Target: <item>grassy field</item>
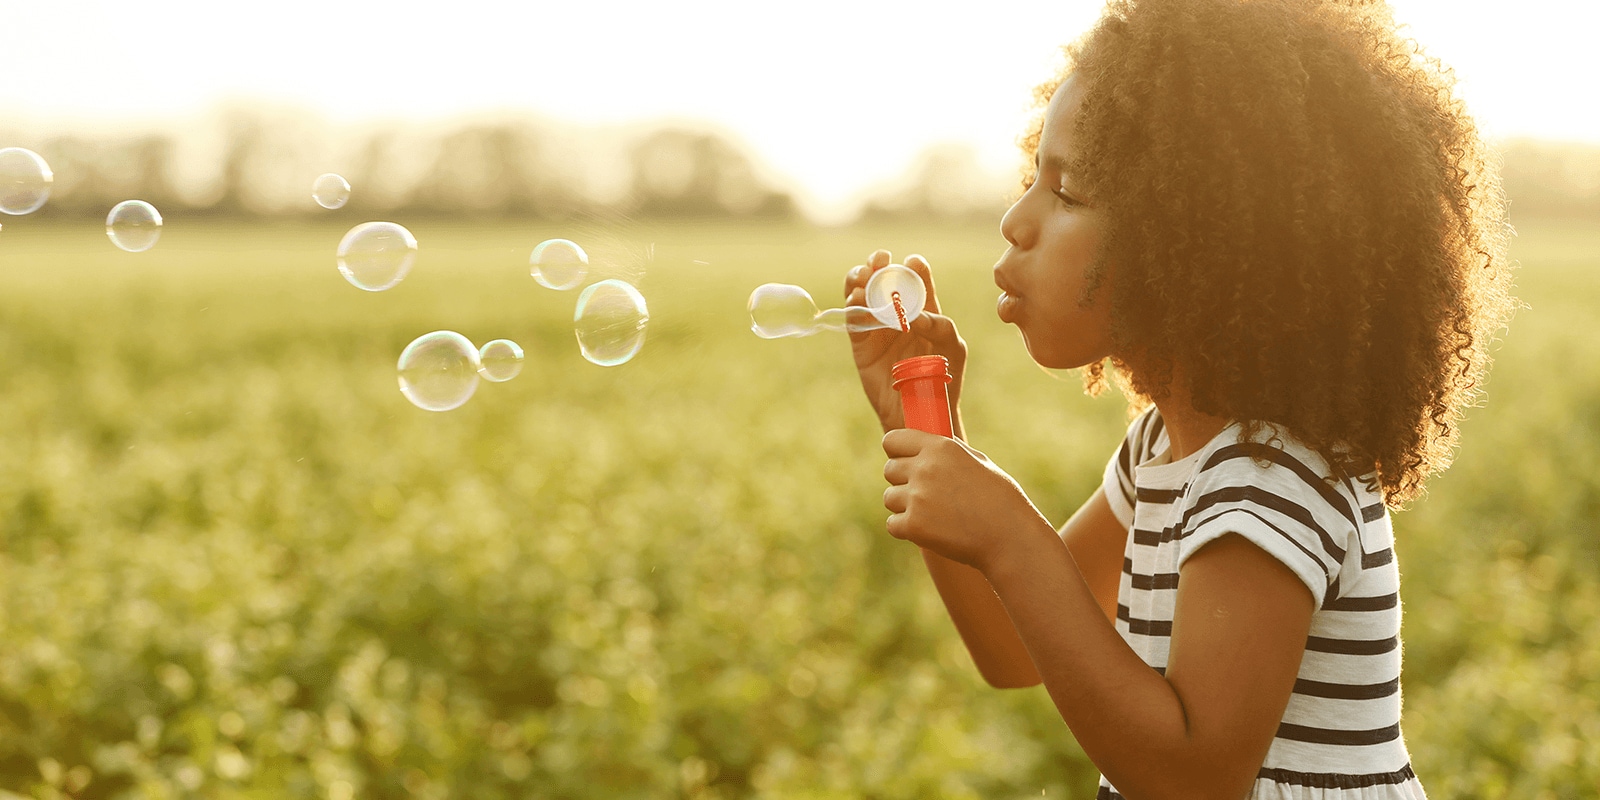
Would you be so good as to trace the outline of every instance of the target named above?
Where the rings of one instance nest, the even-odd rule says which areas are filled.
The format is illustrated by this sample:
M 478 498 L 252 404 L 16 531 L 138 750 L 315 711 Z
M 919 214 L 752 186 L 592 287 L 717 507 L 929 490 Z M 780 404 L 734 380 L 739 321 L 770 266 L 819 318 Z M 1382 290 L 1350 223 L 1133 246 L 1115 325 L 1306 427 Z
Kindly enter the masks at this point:
M 570 325 L 575 294 L 544 290 L 526 275 L 527 250 L 564 227 L 413 223 L 422 251 L 411 277 L 380 295 L 354 290 L 335 271 L 331 252 L 347 225 L 255 227 L 169 217 L 161 244 L 144 255 L 116 251 L 96 227 L 5 222 L 0 255 L 0 788 L 35 797 L 382 798 L 965 798 L 1092 797 L 1095 774 L 1041 689 L 992 691 L 977 676 L 912 547 L 882 532 L 880 434 L 859 392 L 842 335 L 764 342 L 748 332 L 744 298 L 762 281 L 801 283 L 824 304 L 836 302 L 843 271 L 878 246 L 927 255 L 973 352 L 964 407 L 972 441 L 1015 475 L 1057 523 L 1093 489 L 1125 423 L 1120 397 L 1085 398 L 1077 380 L 1033 367 L 1015 334 L 993 318 L 989 266 L 1003 245 L 994 227 L 813 228 L 705 223 L 605 228 L 621 244 L 654 242 L 654 258 L 599 271 L 637 279 L 652 312 L 646 347 L 630 364 L 602 369 L 581 359 Z M 1592 798 L 1600 769 L 1600 399 L 1600 235 L 1572 226 L 1524 224 L 1515 248 L 1523 310 L 1499 350 L 1486 405 L 1471 412 L 1457 464 L 1397 524 L 1406 616 L 1405 732 L 1431 797 Z M 522 375 L 443 415 L 413 409 L 395 388 L 394 359 L 411 338 L 436 328 L 520 342 L 529 356 Z

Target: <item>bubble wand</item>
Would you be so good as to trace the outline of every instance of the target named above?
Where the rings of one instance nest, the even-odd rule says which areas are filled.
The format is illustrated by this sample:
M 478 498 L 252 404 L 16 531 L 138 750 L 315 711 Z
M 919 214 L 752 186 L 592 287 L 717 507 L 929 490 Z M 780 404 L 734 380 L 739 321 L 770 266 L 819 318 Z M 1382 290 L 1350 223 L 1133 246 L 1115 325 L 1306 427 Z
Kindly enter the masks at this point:
M 921 314 L 926 296 L 922 278 L 904 265 L 892 264 L 874 271 L 865 288 L 866 305 L 820 310 L 809 294 L 799 286 L 771 283 L 758 286 L 750 296 L 748 304 L 752 332 L 766 339 L 805 337 L 827 330 L 857 332 L 884 329 L 909 331 L 911 322 Z

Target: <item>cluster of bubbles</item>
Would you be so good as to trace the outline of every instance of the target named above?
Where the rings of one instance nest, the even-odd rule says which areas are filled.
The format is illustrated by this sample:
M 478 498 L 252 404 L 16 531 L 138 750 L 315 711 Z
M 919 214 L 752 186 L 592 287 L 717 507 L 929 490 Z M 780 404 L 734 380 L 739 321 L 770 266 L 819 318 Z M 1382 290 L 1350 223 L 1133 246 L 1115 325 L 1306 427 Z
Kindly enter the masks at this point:
M 875 271 L 866 285 L 866 305 L 820 310 L 810 295 L 800 286 L 771 283 L 758 286 L 747 301 L 754 334 L 767 339 L 809 336 L 824 330 L 856 332 L 883 329 L 908 331 L 925 306 L 925 287 L 919 275 L 903 265 L 893 264 Z M 443 411 L 460 407 L 474 394 L 480 379 L 496 382 L 508 381 L 521 372 L 524 350 L 510 339 L 497 339 L 477 348 L 467 337 L 452 331 L 433 331 L 412 341 L 402 352 L 397 365 L 401 393 L 420 409 Z M 630 361 L 642 348 L 649 319 L 647 301 L 633 284 L 613 278 L 590 283 L 578 295 L 574 310 L 574 329 L 582 357 L 599 366 L 616 366 Z M 340 274 L 353 286 L 372 293 L 391 289 L 405 278 L 417 259 L 418 242 L 408 229 L 394 222 L 368 221 L 351 228 L 338 243 L 335 260 Z M 48 201 L 54 177 L 49 165 L 37 154 L 21 147 L 0 148 L 0 213 L 16 216 L 34 213 Z M 558 237 L 540 242 L 529 255 L 529 274 L 542 287 L 563 292 L 582 286 L 589 275 L 590 257 L 578 243 Z M 126 200 L 113 207 L 106 220 L 106 234 L 115 246 L 130 253 L 152 249 L 161 235 L 163 220 L 157 209 L 143 200 Z M 325 173 L 313 180 L 312 199 L 324 209 L 337 210 L 348 204 L 352 185 L 338 174 Z
M 747 306 L 752 322 L 751 329 L 756 335 L 767 339 L 805 337 L 825 330 L 856 332 L 884 329 L 908 331 L 910 323 L 922 314 L 926 300 L 925 287 L 919 275 L 909 268 L 899 264 L 892 264 L 874 271 L 865 288 L 865 307 L 858 306 L 821 310 L 806 290 L 796 285 L 770 283 L 759 286 L 751 293 Z
M 41 208 L 48 200 L 54 180 L 54 174 L 45 160 L 33 151 L 16 147 L 0 148 L 0 213 L 15 216 L 31 214 Z M 127 252 L 143 252 L 154 246 L 160 236 L 163 222 L 160 214 L 150 203 L 140 200 L 128 200 L 116 204 L 107 215 L 106 234 L 114 245 Z
M 452 331 L 435 331 L 414 339 L 402 352 L 397 366 L 401 393 L 417 407 L 435 412 L 459 408 L 475 393 L 480 378 L 494 382 L 512 379 L 521 369 L 524 351 L 514 342 L 500 338 L 476 349 L 467 337 Z M 593 364 L 614 367 L 629 361 L 642 349 L 649 317 L 646 300 L 634 285 L 618 279 L 605 279 L 588 285 L 576 299 L 573 324 L 581 355 Z M 394 222 L 374 221 L 357 224 L 342 237 L 335 254 L 339 272 L 353 287 L 370 292 L 386 291 L 400 283 L 412 269 L 418 253 L 417 239 L 403 226 Z M 539 242 L 529 255 L 529 275 L 543 287 L 564 292 L 582 286 L 589 275 L 590 258 L 580 244 L 561 238 Z M 331 210 L 342 208 L 350 199 L 351 185 L 342 176 L 327 172 L 313 181 L 312 198 L 319 206 Z
M 642 348 L 649 316 L 645 298 L 633 285 L 617 279 L 605 279 L 589 285 L 578 295 L 574 311 L 574 326 L 581 354 L 590 362 L 603 366 L 616 366 L 631 360 Z M 581 285 L 588 276 L 589 257 L 581 246 L 567 239 L 551 239 L 539 243 L 530 254 L 530 274 L 540 285 L 553 290 L 566 291 Z
M 496 383 L 508 381 L 520 374 L 524 358 L 523 349 L 509 339 L 495 339 L 478 348 L 466 337 L 454 331 L 441 330 L 425 334 L 412 341 L 401 353 L 397 366 L 399 388 L 403 395 L 417 407 L 430 411 L 448 411 L 460 407 L 473 396 L 481 379 Z

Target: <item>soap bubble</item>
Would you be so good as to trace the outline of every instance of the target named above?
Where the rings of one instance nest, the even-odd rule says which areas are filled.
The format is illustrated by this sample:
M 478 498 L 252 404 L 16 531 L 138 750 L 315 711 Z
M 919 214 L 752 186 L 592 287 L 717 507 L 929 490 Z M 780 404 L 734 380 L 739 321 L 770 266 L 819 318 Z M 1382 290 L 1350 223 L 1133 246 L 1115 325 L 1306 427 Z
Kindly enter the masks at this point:
M 333 173 L 325 173 L 315 179 L 312 189 L 312 196 L 315 202 L 323 208 L 332 210 L 343 207 L 349 199 L 351 190 L 350 184 L 340 175 Z
M 27 149 L 11 147 L 0 149 L 0 212 L 11 215 L 25 215 L 39 209 L 48 199 L 53 181 L 53 174 L 46 162 L 37 154 Z
M 106 220 L 106 232 L 111 241 L 119 248 L 128 252 L 144 252 L 154 246 L 160 237 L 163 220 L 158 211 L 149 203 L 138 200 L 127 200 L 113 207 Z
M 749 297 L 748 308 L 752 322 L 751 330 L 759 336 L 766 339 L 808 336 L 824 328 L 818 324 L 817 316 L 821 313 L 809 293 L 799 286 L 771 283 L 757 287 Z
M 747 306 L 751 319 L 751 331 L 766 339 L 803 337 L 825 330 L 859 332 L 882 329 L 909 330 L 909 323 L 922 314 L 925 302 L 925 287 L 916 272 L 895 263 L 875 271 L 865 289 L 867 308 L 856 306 L 819 310 L 811 296 L 800 286 L 773 283 L 760 285 L 750 295 Z
M 642 347 L 649 318 L 645 298 L 631 284 L 615 279 L 608 279 L 590 285 L 578 296 L 574 316 L 576 333 L 582 355 L 592 363 L 603 366 L 616 366 L 629 361 Z
M 349 283 L 361 289 L 374 292 L 388 289 L 400 282 L 410 270 L 415 260 L 418 245 L 411 233 L 404 227 L 392 222 L 365 222 L 348 231 L 338 245 L 337 262 L 339 270 Z
M 587 274 L 589 260 L 587 254 L 579 245 L 567 239 L 550 239 L 538 244 L 530 254 L 530 275 L 544 287 L 557 290 L 569 290 L 579 285 Z
M 447 411 L 460 407 L 474 394 L 479 382 L 479 351 L 464 335 L 451 331 L 434 331 L 416 338 L 402 352 L 397 363 L 399 388 L 407 399 L 421 409 L 432 411 Z
M 496 339 L 485 344 L 479 351 L 480 360 L 479 373 L 483 378 L 492 382 L 502 382 L 509 381 L 520 373 L 523 365 L 524 353 L 521 347 L 514 342 L 506 339 Z

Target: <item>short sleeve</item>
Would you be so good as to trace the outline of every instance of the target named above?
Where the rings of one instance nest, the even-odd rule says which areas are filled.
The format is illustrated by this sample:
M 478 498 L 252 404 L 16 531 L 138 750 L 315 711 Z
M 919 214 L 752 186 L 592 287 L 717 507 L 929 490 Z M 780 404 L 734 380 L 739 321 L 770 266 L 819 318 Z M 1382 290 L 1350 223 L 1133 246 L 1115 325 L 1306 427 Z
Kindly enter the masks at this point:
M 1155 427 L 1152 423 L 1157 412 L 1153 405 L 1130 423 L 1124 439 L 1105 467 L 1102 487 L 1107 501 L 1113 513 L 1126 529 L 1132 527 L 1134 516 L 1134 506 L 1136 494 L 1132 468 L 1149 457 L 1146 430 Z
M 1210 454 L 1200 466 L 1186 494 L 1185 507 L 1180 523 L 1178 567 L 1203 546 L 1229 533 L 1239 534 L 1284 564 L 1307 586 L 1318 608 L 1322 606 L 1331 587 L 1335 586 L 1350 543 L 1356 540 L 1351 501 L 1325 482 L 1310 464 L 1322 464 L 1313 454 L 1300 448 L 1281 449 L 1267 444 L 1243 442 L 1223 447 Z

